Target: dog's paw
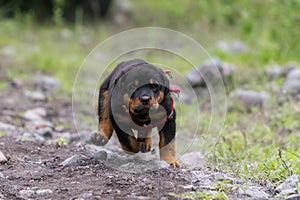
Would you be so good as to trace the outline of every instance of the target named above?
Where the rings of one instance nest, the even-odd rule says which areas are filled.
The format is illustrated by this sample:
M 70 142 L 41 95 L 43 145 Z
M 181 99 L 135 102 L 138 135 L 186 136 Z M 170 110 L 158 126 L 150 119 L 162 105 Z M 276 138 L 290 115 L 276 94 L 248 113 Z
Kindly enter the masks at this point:
M 145 138 L 144 140 L 140 141 L 139 142 L 140 148 L 140 152 L 145 153 L 151 151 L 151 144 L 152 146 L 151 138 Z
M 99 146 L 104 146 L 108 141 L 108 139 L 104 136 L 99 133 L 99 132 L 96 132 L 92 133 L 92 134 L 90 138 L 90 141 L 88 141 L 92 144 Z
M 178 161 L 176 160 L 174 161 L 173 161 L 170 163 L 169 163 L 171 167 L 176 168 L 180 168 L 180 165 Z

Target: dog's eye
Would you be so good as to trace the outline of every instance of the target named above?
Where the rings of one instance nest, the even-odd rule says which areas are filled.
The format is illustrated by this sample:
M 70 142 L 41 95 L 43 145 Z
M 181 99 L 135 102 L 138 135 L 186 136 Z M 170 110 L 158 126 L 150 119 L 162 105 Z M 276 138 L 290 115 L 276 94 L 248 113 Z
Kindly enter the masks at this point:
M 149 84 L 149 88 L 154 92 L 158 92 L 159 86 L 157 83 L 152 83 L 154 84 Z

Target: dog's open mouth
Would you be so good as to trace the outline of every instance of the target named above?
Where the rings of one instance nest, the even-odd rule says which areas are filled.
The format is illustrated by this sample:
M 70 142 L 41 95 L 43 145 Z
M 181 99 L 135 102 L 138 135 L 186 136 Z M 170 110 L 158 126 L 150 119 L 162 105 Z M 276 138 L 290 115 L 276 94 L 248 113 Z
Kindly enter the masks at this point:
M 134 109 L 135 114 L 140 115 L 144 115 L 149 114 L 150 107 L 148 106 L 146 107 L 145 107 Z

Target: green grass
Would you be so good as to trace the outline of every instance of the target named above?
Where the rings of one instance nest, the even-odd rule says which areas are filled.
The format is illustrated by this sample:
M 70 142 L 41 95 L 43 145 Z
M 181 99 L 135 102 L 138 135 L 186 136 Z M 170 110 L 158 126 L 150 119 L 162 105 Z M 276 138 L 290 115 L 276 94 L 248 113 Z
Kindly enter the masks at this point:
M 113 34 L 129 28 L 144 26 L 156 26 L 174 29 L 182 32 L 192 37 L 202 44 L 207 49 L 211 56 L 218 56 L 224 61 L 236 64 L 239 70 L 230 89 L 238 87 L 256 90 L 264 90 L 268 82 L 263 72 L 266 65 L 277 63 L 281 65 L 294 60 L 299 62 L 300 42 L 300 16 L 299 12 L 300 4 L 298 0 L 236 1 L 142 1 L 132 0 L 134 9 L 127 24 L 122 26 L 107 22 L 99 25 L 91 24 L 82 25 L 80 20 L 74 25 L 66 24 L 61 18 L 58 10 L 53 18 L 53 22 L 46 25 L 36 24 L 31 15 L 19 16 L 12 20 L 4 19 L 0 21 L 0 47 L 11 46 L 16 50 L 15 54 L 6 61 L 0 61 L 10 78 L 21 76 L 25 79 L 30 79 L 33 73 L 41 73 L 54 76 L 63 81 L 62 91 L 69 95 L 72 91 L 73 82 L 77 71 L 86 56 L 97 44 Z M 235 172 L 245 179 L 262 180 L 269 180 L 276 184 L 282 181 L 292 173 L 300 174 L 300 150 L 299 146 L 300 136 L 300 126 L 299 121 L 300 103 L 291 101 L 281 106 L 274 104 L 262 112 L 243 113 L 236 111 L 227 112 L 222 136 L 213 150 L 208 157 L 214 167 L 224 171 Z M 233 40 L 240 39 L 249 46 L 249 52 L 243 54 L 233 55 L 227 54 L 215 48 L 216 42 L 220 40 Z M 198 135 L 206 131 L 210 121 L 210 112 L 202 112 L 200 120 Z M 186 73 L 189 69 L 187 64 L 178 58 L 170 56 L 172 66 L 182 66 L 177 69 L 182 74 Z M 216 198 L 204 193 L 189 194 L 191 198 Z M 145 59 L 151 61 L 162 54 L 158 53 L 145 54 Z M 191 120 L 183 119 L 184 129 L 188 130 L 193 125 Z M 193 118 L 193 108 L 188 105 L 184 105 L 189 114 Z M 71 36 L 65 39 L 62 35 L 66 29 L 71 31 Z M 6 83 L 0 80 L 0 88 L 6 87 Z M 283 80 L 277 80 L 278 87 L 282 84 Z M 209 148 L 210 143 L 203 146 L 201 148 Z M 217 134 L 212 137 L 217 138 Z

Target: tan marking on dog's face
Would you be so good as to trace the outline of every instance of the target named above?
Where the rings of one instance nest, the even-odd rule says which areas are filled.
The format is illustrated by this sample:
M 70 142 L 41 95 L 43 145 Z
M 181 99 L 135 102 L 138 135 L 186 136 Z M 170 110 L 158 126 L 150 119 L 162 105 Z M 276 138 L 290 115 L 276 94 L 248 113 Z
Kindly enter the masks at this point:
M 150 84 L 154 84 L 154 80 L 151 78 L 149 81 Z
M 138 107 L 142 105 L 142 104 L 139 98 L 138 97 L 136 98 L 130 98 L 129 103 L 129 108 L 130 112 L 134 113 L 134 110 Z
M 159 91 L 159 94 L 157 98 L 157 102 L 160 103 L 163 101 L 164 97 L 164 92 L 163 91 Z
M 123 102 L 126 104 L 124 105 L 128 105 L 130 103 L 130 99 L 128 93 L 125 93 L 123 96 Z
M 134 86 L 137 87 L 139 86 L 139 81 L 136 79 L 134 82 Z
M 151 96 L 150 103 L 150 107 L 155 108 L 153 109 L 158 109 L 159 105 L 159 104 L 156 98 L 152 97 Z

